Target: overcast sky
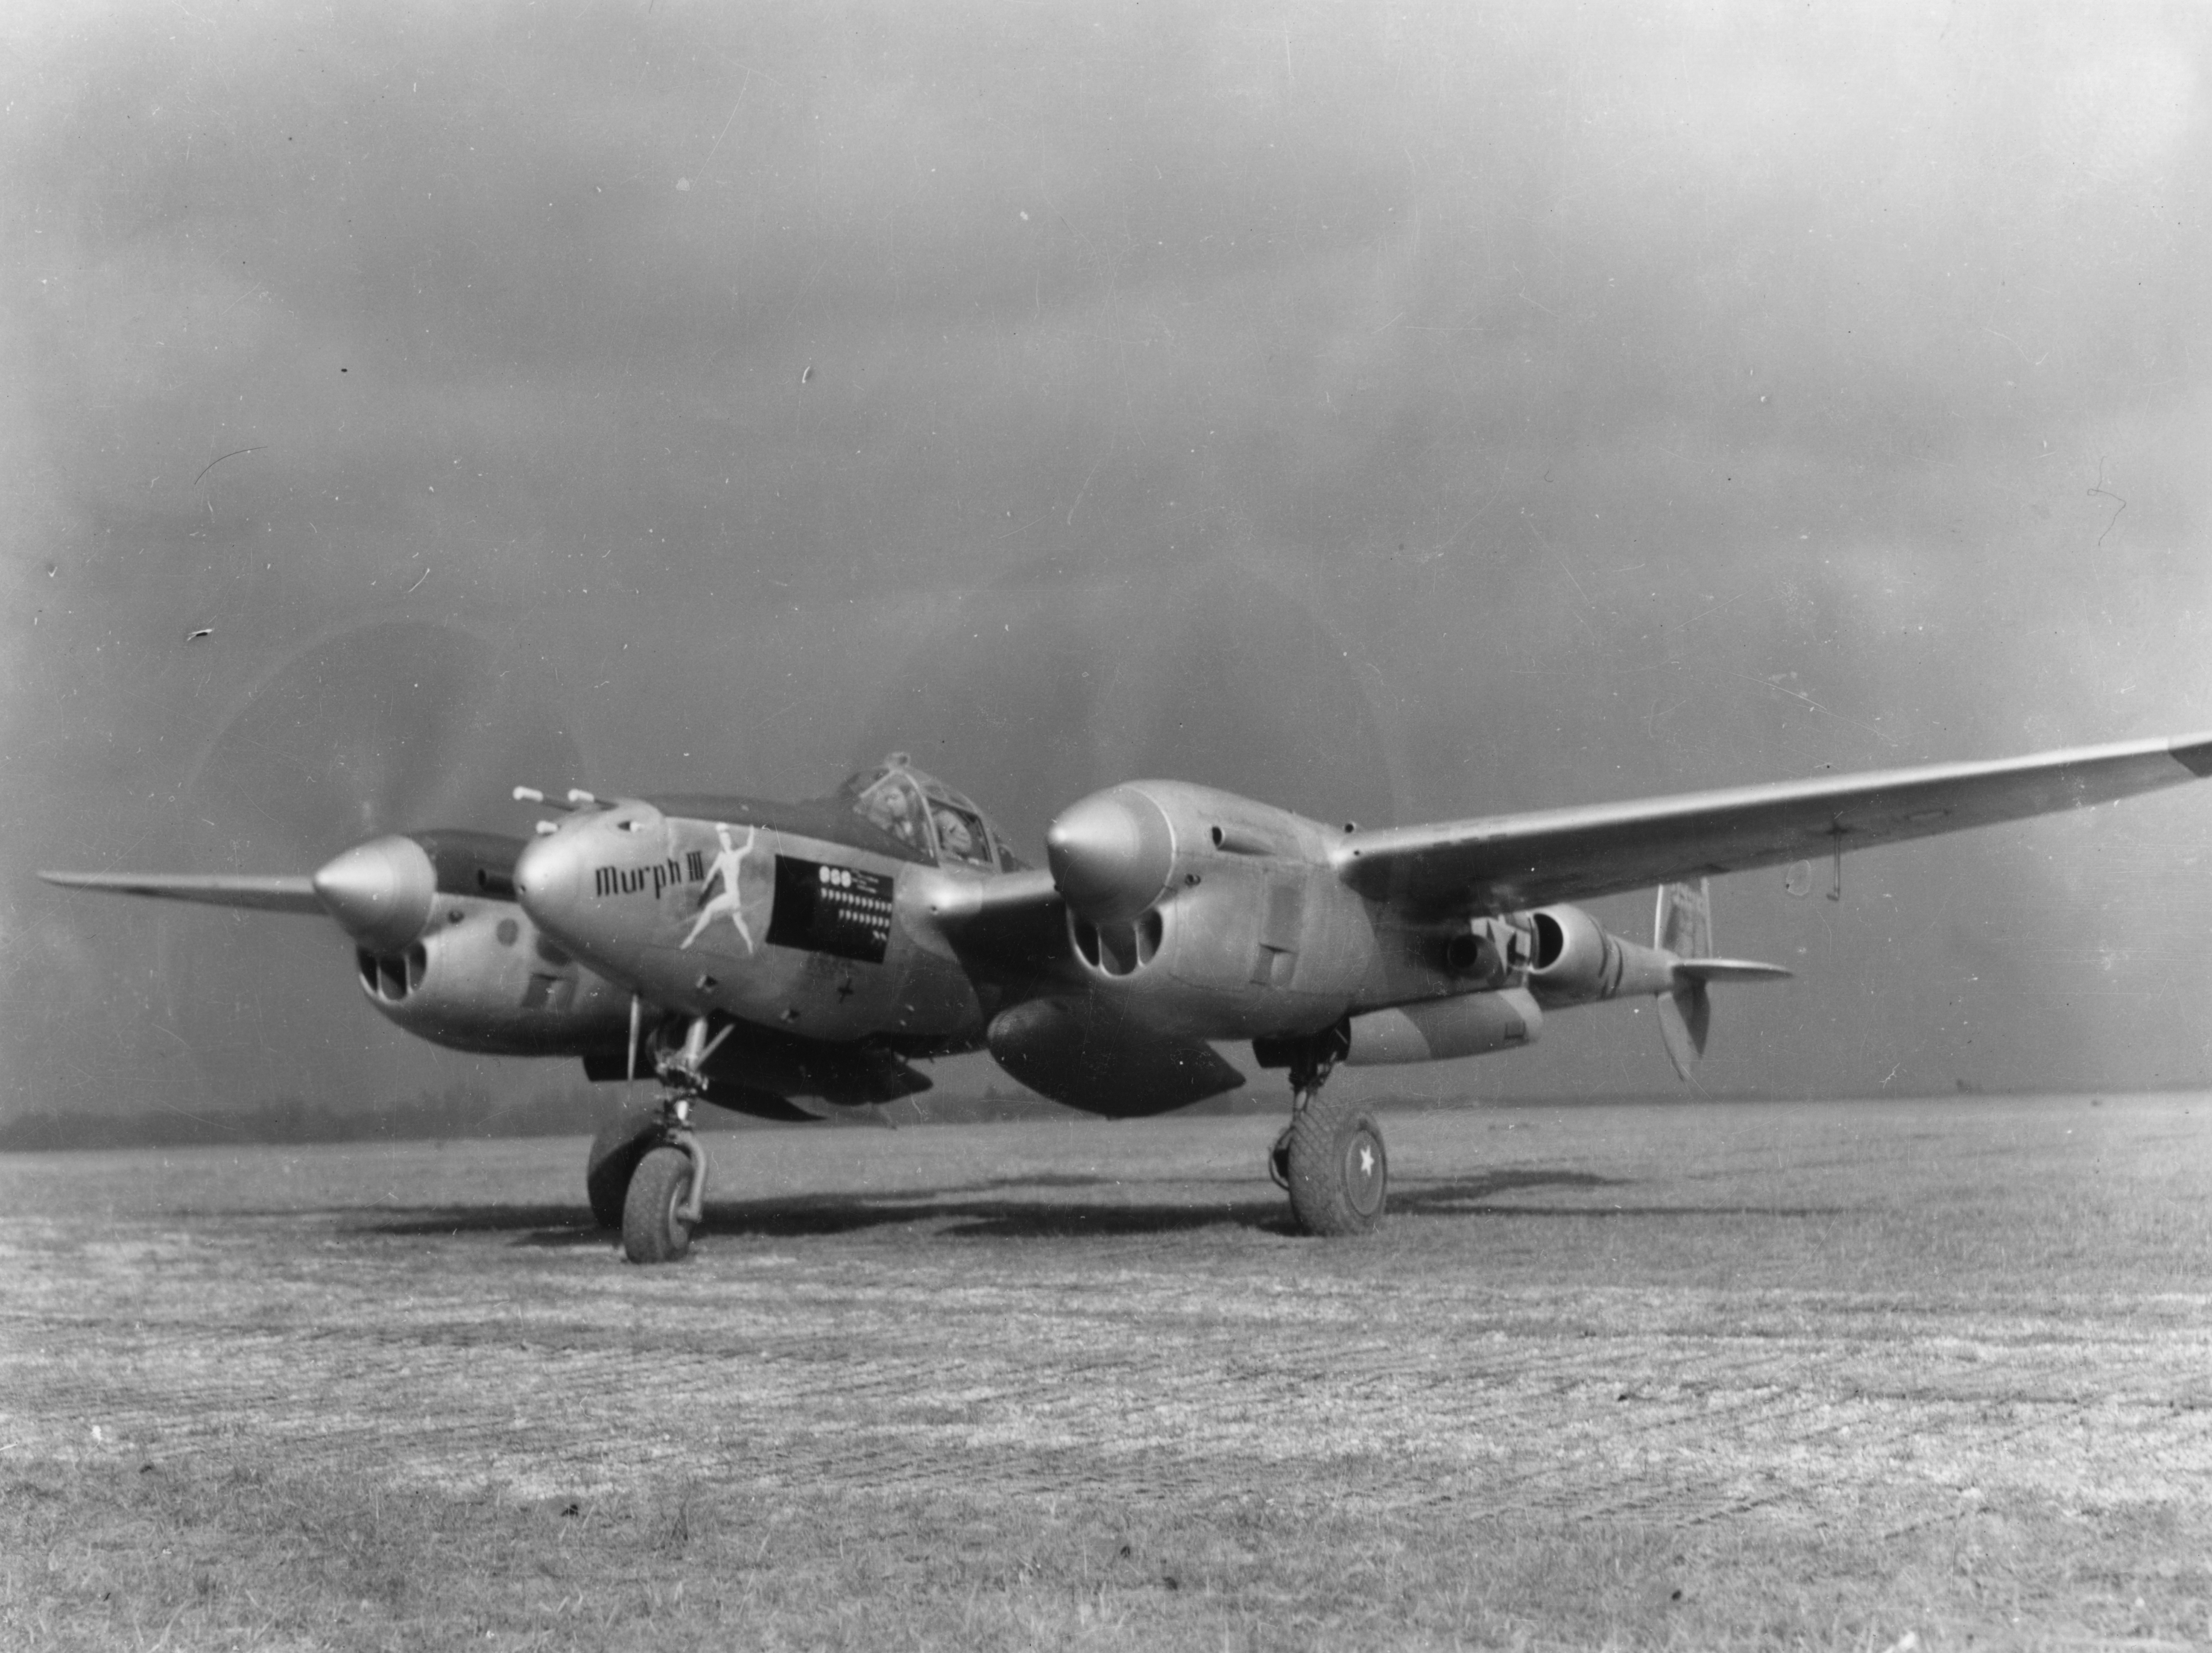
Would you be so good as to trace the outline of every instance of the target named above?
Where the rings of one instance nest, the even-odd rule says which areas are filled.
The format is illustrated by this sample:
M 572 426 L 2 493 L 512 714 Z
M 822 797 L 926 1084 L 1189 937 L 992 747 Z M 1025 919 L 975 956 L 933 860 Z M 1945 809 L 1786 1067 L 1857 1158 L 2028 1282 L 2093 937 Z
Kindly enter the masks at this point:
M 2212 726 L 2208 488 L 2208 15 L 2201 8 L 1114 5 L 238 5 L 14 8 L 0 26 L 0 1108 L 252 1104 L 285 1092 L 370 1101 L 435 1084 L 567 1082 L 415 1046 L 359 1003 L 343 937 L 315 922 L 64 896 L 32 868 L 304 871 L 371 830 L 458 821 L 527 830 L 499 800 L 513 783 L 816 794 L 893 744 L 976 794 L 1034 854 L 1057 806 L 1139 773 L 1210 781 L 1334 819 L 1413 821 Z M 1708 1082 L 1797 1094 L 2197 1083 L 2212 1075 L 2212 790 L 1852 859 L 1838 903 L 1753 873 L 1717 889 L 1720 948 L 1791 964 L 1800 982 L 1728 998 Z M 1535 1052 L 1443 1070 L 1442 1082 L 1486 1094 L 1671 1087 L 1652 1018 L 1617 1008 L 1557 1018 Z M 1638 931 L 1647 900 L 1604 909 Z

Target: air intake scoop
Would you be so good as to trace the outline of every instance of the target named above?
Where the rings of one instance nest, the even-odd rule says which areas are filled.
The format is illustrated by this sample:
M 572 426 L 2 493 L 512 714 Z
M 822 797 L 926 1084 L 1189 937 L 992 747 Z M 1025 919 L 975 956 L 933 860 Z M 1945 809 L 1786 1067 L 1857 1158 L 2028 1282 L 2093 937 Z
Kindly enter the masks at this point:
M 1047 858 L 1056 888 L 1073 911 L 1098 925 L 1125 923 L 1140 915 L 1165 893 L 1175 864 L 1175 838 L 1166 815 L 1152 798 L 1133 787 L 1118 787 L 1079 800 L 1057 817 L 1047 831 Z
M 372 840 L 345 851 L 313 875 L 314 890 L 332 917 L 365 948 L 381 955 L 398 952 L 419 936 L 428 921 L 436 898 L 436 874 L 428 854 L 410 838 L 395 835 Z

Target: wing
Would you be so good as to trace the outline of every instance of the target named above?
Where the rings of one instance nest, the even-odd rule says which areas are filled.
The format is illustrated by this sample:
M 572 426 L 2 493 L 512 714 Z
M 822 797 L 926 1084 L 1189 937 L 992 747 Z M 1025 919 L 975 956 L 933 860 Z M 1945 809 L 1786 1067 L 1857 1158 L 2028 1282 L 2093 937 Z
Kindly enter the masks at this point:
M 1997 761 L 1942 764 L 1346 835 L 1332 854 L 1340 878 L 1364 895 L 1418 909 L 1503 911 L 1560 900 L 1582 900 L 1671 881 L 1787 863 L 2113 800 L 2212 775 L 2212 733 L 2056 751 Z
M 58 886 L 225 906 L 323 916 L 327 911 L 307 876 L 117 874 L 41 872 L 39 878 Z

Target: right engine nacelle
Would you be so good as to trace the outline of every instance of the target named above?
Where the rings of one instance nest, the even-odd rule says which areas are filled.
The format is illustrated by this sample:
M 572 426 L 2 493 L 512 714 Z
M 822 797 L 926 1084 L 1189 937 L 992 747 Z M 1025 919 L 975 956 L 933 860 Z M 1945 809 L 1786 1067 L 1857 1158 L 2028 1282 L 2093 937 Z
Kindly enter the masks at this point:
M 1340 1017 L 1375 969 L 1378 950 L 1367 904 L 1336 876 L 1328 860 L 1332 835 L 1322 823 L 1249 799 L 1184 781 L 1146 781 L 1123 784 L 1078 801 L 1056 817 L 1047 834 L 1048 861 L 1066 909 L 1071 951 L 1091 993 L 1146 1026 L 1202 1038 L 1303 1035 Z
M 1532 910 L 1528 915 L 1534 936 L 1533 956 L 1528 978 L 1531 987 L 1571 997 L 1596 996 L 1618 956 L 1613 940 L 1589 914 L 1578 908 L 1564 904 Z
M 1560 1005 L 1607 1000 L 1624 994 L 1638 994 L 1665 992 L 1673 985 L 1672 957 L 1607 933 L 1590 915 L 1577 907 L 1562 904 L 1535 909 L 1526 915 L 1533 933 L 1533 959 L 1526 978 L 1528 986 L 1544 1004 Z

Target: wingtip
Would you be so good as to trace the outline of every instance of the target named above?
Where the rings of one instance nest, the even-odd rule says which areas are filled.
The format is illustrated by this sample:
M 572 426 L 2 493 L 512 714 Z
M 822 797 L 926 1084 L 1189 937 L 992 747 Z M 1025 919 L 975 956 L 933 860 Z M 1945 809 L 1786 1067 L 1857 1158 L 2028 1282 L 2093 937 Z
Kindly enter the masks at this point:
M 2174 738 L 2167 744 L 2170 755 L 2195 777 L 2204 778 L 2212 775 L 2212 732 Z
M 326 912 L 308 877 L 297 875 L 226 875 L 39 871 L 35 875 L 53 886 L 95 893 L 165 899 L 246 909 L 312 915 Z

